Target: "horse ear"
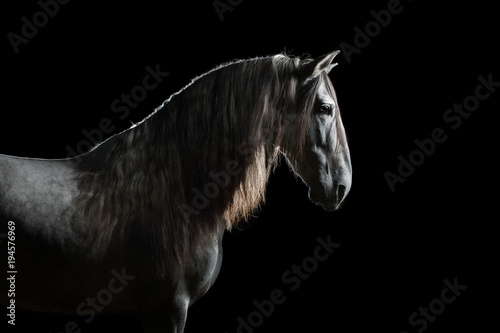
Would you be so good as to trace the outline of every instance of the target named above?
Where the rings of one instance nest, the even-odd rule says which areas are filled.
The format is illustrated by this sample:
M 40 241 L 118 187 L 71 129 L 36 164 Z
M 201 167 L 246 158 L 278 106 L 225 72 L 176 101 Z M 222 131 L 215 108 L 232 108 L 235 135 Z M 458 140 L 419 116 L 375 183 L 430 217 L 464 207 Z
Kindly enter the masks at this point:
M 340 53 L 340 50 L 337 50 L 330 53 L 324 55 L 304 65 L 301 70 L 302 74 L 307 78 L 313 78 L 319 75 L 321 71 L 325 71 L 328 75 L 332 68 L 339 64 L 337 63 L 332 64 L 333 58 Z

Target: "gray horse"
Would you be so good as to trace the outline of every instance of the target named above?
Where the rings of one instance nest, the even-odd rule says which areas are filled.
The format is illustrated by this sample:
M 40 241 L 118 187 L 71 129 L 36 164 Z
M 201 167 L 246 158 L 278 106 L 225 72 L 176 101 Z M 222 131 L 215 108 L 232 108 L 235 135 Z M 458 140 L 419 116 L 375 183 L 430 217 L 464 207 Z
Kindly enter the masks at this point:
M 222 65 L 196 78 L 187 86 L 172 96 L 140 123 L 108 139 L 87 153 L 71 159 L 47 160 L 0 155 L 0 205 L 1 233 L 8 234 L 15 251 L 15 261 L 8 268 L 4 259 L 0 265 L 3 272 L 15 274 L 15 300 L 4 291 L 11 287 L 10 280 L 2 279 L 0 301 L 12 307 L 37 311 L 78 315 L 89 324 L 98 313 L 121 312 L 138 312 L 146 332 L 182 332 L 185 325 L 188 307 L 207 292 L 217 277 L 222 261 L 222 238 L 225 231 L 244 219 L 263 202 L 266 185 L 271 171 L 283 156 L 293 173 L 308 186 L 310 199 L 329 211 L 338 209 L 350 190 L 352 173 L 349 151 L 334 89 L 327 75 L 334 66 L 335 51 L 314 60 L 295 58 L 280 54 L 274 56 L 236 61 Z M 67 326 L 73 330 L 77 324 L 70 321 Z

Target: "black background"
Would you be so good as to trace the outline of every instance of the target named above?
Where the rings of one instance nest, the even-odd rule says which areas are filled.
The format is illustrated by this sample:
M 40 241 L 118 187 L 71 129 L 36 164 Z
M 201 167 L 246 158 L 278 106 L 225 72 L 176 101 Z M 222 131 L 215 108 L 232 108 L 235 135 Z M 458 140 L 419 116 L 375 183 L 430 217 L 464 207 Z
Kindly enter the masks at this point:
M 499 325 L 494 267 L 498 265 L 494 227 L 498 222 L 496 177 L 498 169 L 495 123 L 500 91 L 493 94 L 454 131 L 442 119 L 446 110 L 474 93 L 480 75 L 500 81 L 498 44 L 499 22 L 493 6 L 476 1 L 443 3 L 402 0 L 402 10 L 348 61 L 344 53 L 330 76 L 335 86 L 350 146 L 353 168 L 353 186 L 342 210 L 328 214 L 307 199 L 307 187 L 296 181 L 285 166 L 278 168 L 268 184 L 267 205 L 243 228 L 226 234 L 224 241 L 224 264 L 214 288 L 189 310 L 186 332 L 236 332 L 238 315 L 245 318 L 256 309 L 251 302 L 266 300 L 273 289 L 283 289 L 287 298 L 254 332 L 322 331 L 327 332 L 418 332 L 408 322 L 408 316 L 440 296 L 446 278 L 469 287 L 424 330 L 428 332 L 484 331 Z M 235 59 L 275 54 L 285 50 L 290 54 L 318 56 L 340 48 L 342 42 L 355 46 L 355 26 L 362 30 L 374 19 L 370 12 L 386 9 L 388 1 L 345 2 L 244 0 L 220 19 L 210 0 L 163 3 L 114 3 L 75 1 L 60 6 L 58 13 L 15 53 L 6 35 L 10 32 L 20 34 L 23 15 L 30 19 L 40 8 L 36 1 L 2 3 L 2 92 L 0 154 L 58 159 L 67 155 L 66 146 L 75 147 L 84 137 L 81 130 L 97 129 L 102 118 L 111 118 L 118 132 L 138 121 L 196 76 L 221 63 Z M 402 183 L 398 183 L 393 193 L 384 178 L 385 171 L 397 172 L 399 154 L 406 157 L 417 148 L 413 140 L 430 138 L 433 128 L 443 128 L 448 138 Z M 110 108 L 111 102 L 142 82 L 147 66 L 156 67 L 171 74 L 123 121 Z M 283 273 L 313 254 L 317 237 L 328 237 L 342 245 L 292 292 L 282 280 Z M 62 332 L 68 319 L 82 322 L 80 318 L 41 315 L 18 310 L 14 331 Z M 101 316 L 89 325 L 81 324 L 82 332 L 140 331 L 140 322 L 131 315 Z

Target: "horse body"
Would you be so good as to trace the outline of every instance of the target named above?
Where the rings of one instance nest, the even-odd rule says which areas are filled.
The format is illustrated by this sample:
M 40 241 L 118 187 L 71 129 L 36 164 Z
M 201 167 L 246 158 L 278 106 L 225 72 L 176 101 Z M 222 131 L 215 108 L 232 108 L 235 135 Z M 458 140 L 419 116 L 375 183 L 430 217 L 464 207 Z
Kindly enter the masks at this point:
M 80 193 L 78 186 L 78 169 L 74 167 L 76 160 L 50 160 L 23 158 L 0 155 L 0 168 L 2 175 L 0 202 L 2 206 L 0 213 L 2 220 L 11 220 L 16 222 L 16 271 L 23 272 L 16 277 L 16 297 L 17 307 L 29 310 L 79 315 L 88 320 L 93 318 L 91 313 L 130 312 L 135 311 L 144 312 L 146 318 L 150 308 L 164 308 L 164 316 L 171 312 L 171 301 L 175 300 L 186 308 L 204 294 L 214 283 L 220 269 L 222 258 L 222 236 L 225 229 L 222 224 L 213 235 L 206 235 L 205 246 L 190 254 L 192 260 L 161 278 L 148 275 L 140 262 L 141 248 L 129 247 L 126 252 L 140 254 L 125 256 L 112 246 L 108 247 L 105 257 L 88 250 L 92 243 L 87 229 L 74 205 Z M 90 153 L 80 157 L 82 165 L 91 161 L 94 165 L 102 157 L 104 144 Z M 120 291 L 112 294 L 112 302 L 93 303 L 101 290 L 109 288 L 111 280 L 111 288 Z M 7 293 L 1 293 L 0 302 L 8 304 Z M 2 278 L 2 290 L 9 290 L 7 280 Z
M 2 191 L 0 197 L 2 222 L 9 220 L 16 221 L 16 270 L 23 273 L 17 276 L 16 302 L 18 307 L 41 311 L 74 313 L 77 305 L 87 293 L 89 286 L 85 281 L 92 281 L 90 277 L 80 274 L 89 269 L 75 258 L 84 258 L 83 253 L 88 252 L 84 225 L 77 223 L 76 214 L 72 203 L 78 194 L 75 170 L 62 160 L 52 160 L 30 159 L 5 156 L 0 156 L 1 184 Z M 5 302 L 7 294 L 2 293 L 1 298 Z M 88 275 L 92 275 L 92 270 L 88 270 Z M 84 293 L 78 298 L 78 293 Z
M 105 141 L 86 154 L 68 160 L 47 160 L 22 158 L 0 155 L 0 217 L 3 226 L 10 220 L 16 223 L 17 306 L 31 310 L 81 315 L 87 323 L 100 312 L 139 312 L 146 332 L 183 332 L 188 308 L 213 285 L 221 267 L 223 234 L 262 203 L 267 181 L 280 156 L 284 156 L 292 169 L 310 188 L 310 198 L 328 210 L 337 210 L 350 188 L 351 167 L 348 147 L 332 85 L 326 74 L 335 66 L 330 63 L 338 52 L 334 52 L 315 60 L 302 60 L 281 55 L 234 62 L 205 73 L 172 97 L 141 123 Z M 6 295 L 1 293 L 0 302 L 8 303 Z M 1 287 L 8 287 L 4 278 Z

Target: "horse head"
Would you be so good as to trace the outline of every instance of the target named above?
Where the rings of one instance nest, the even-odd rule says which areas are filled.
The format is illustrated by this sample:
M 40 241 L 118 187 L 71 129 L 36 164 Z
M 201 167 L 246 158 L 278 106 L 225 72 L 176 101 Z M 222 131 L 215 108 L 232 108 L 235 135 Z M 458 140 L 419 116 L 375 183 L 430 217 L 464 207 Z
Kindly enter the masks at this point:
M 288 122 L 297 126 L 286 126 L 287 136 L 298 138 L 303 131 L 303 137 L 300 149 L 296 149 L 292 154 L 294 170 L 309 188 L 309 198 L 314 202 L 321 205 L 324 209 L 330 211 L 338 209 L 351 188 L 352 170 L 348 145 L 334 88 L 328 76 L 331 69 L 338 64 L 331 62 L 340 51 L 334 51 L 315 60 L 301 60 L 297 67 L 298 72 L 297 95 L 295 99 L 294 112 L 286 112 L 296 118 Z

